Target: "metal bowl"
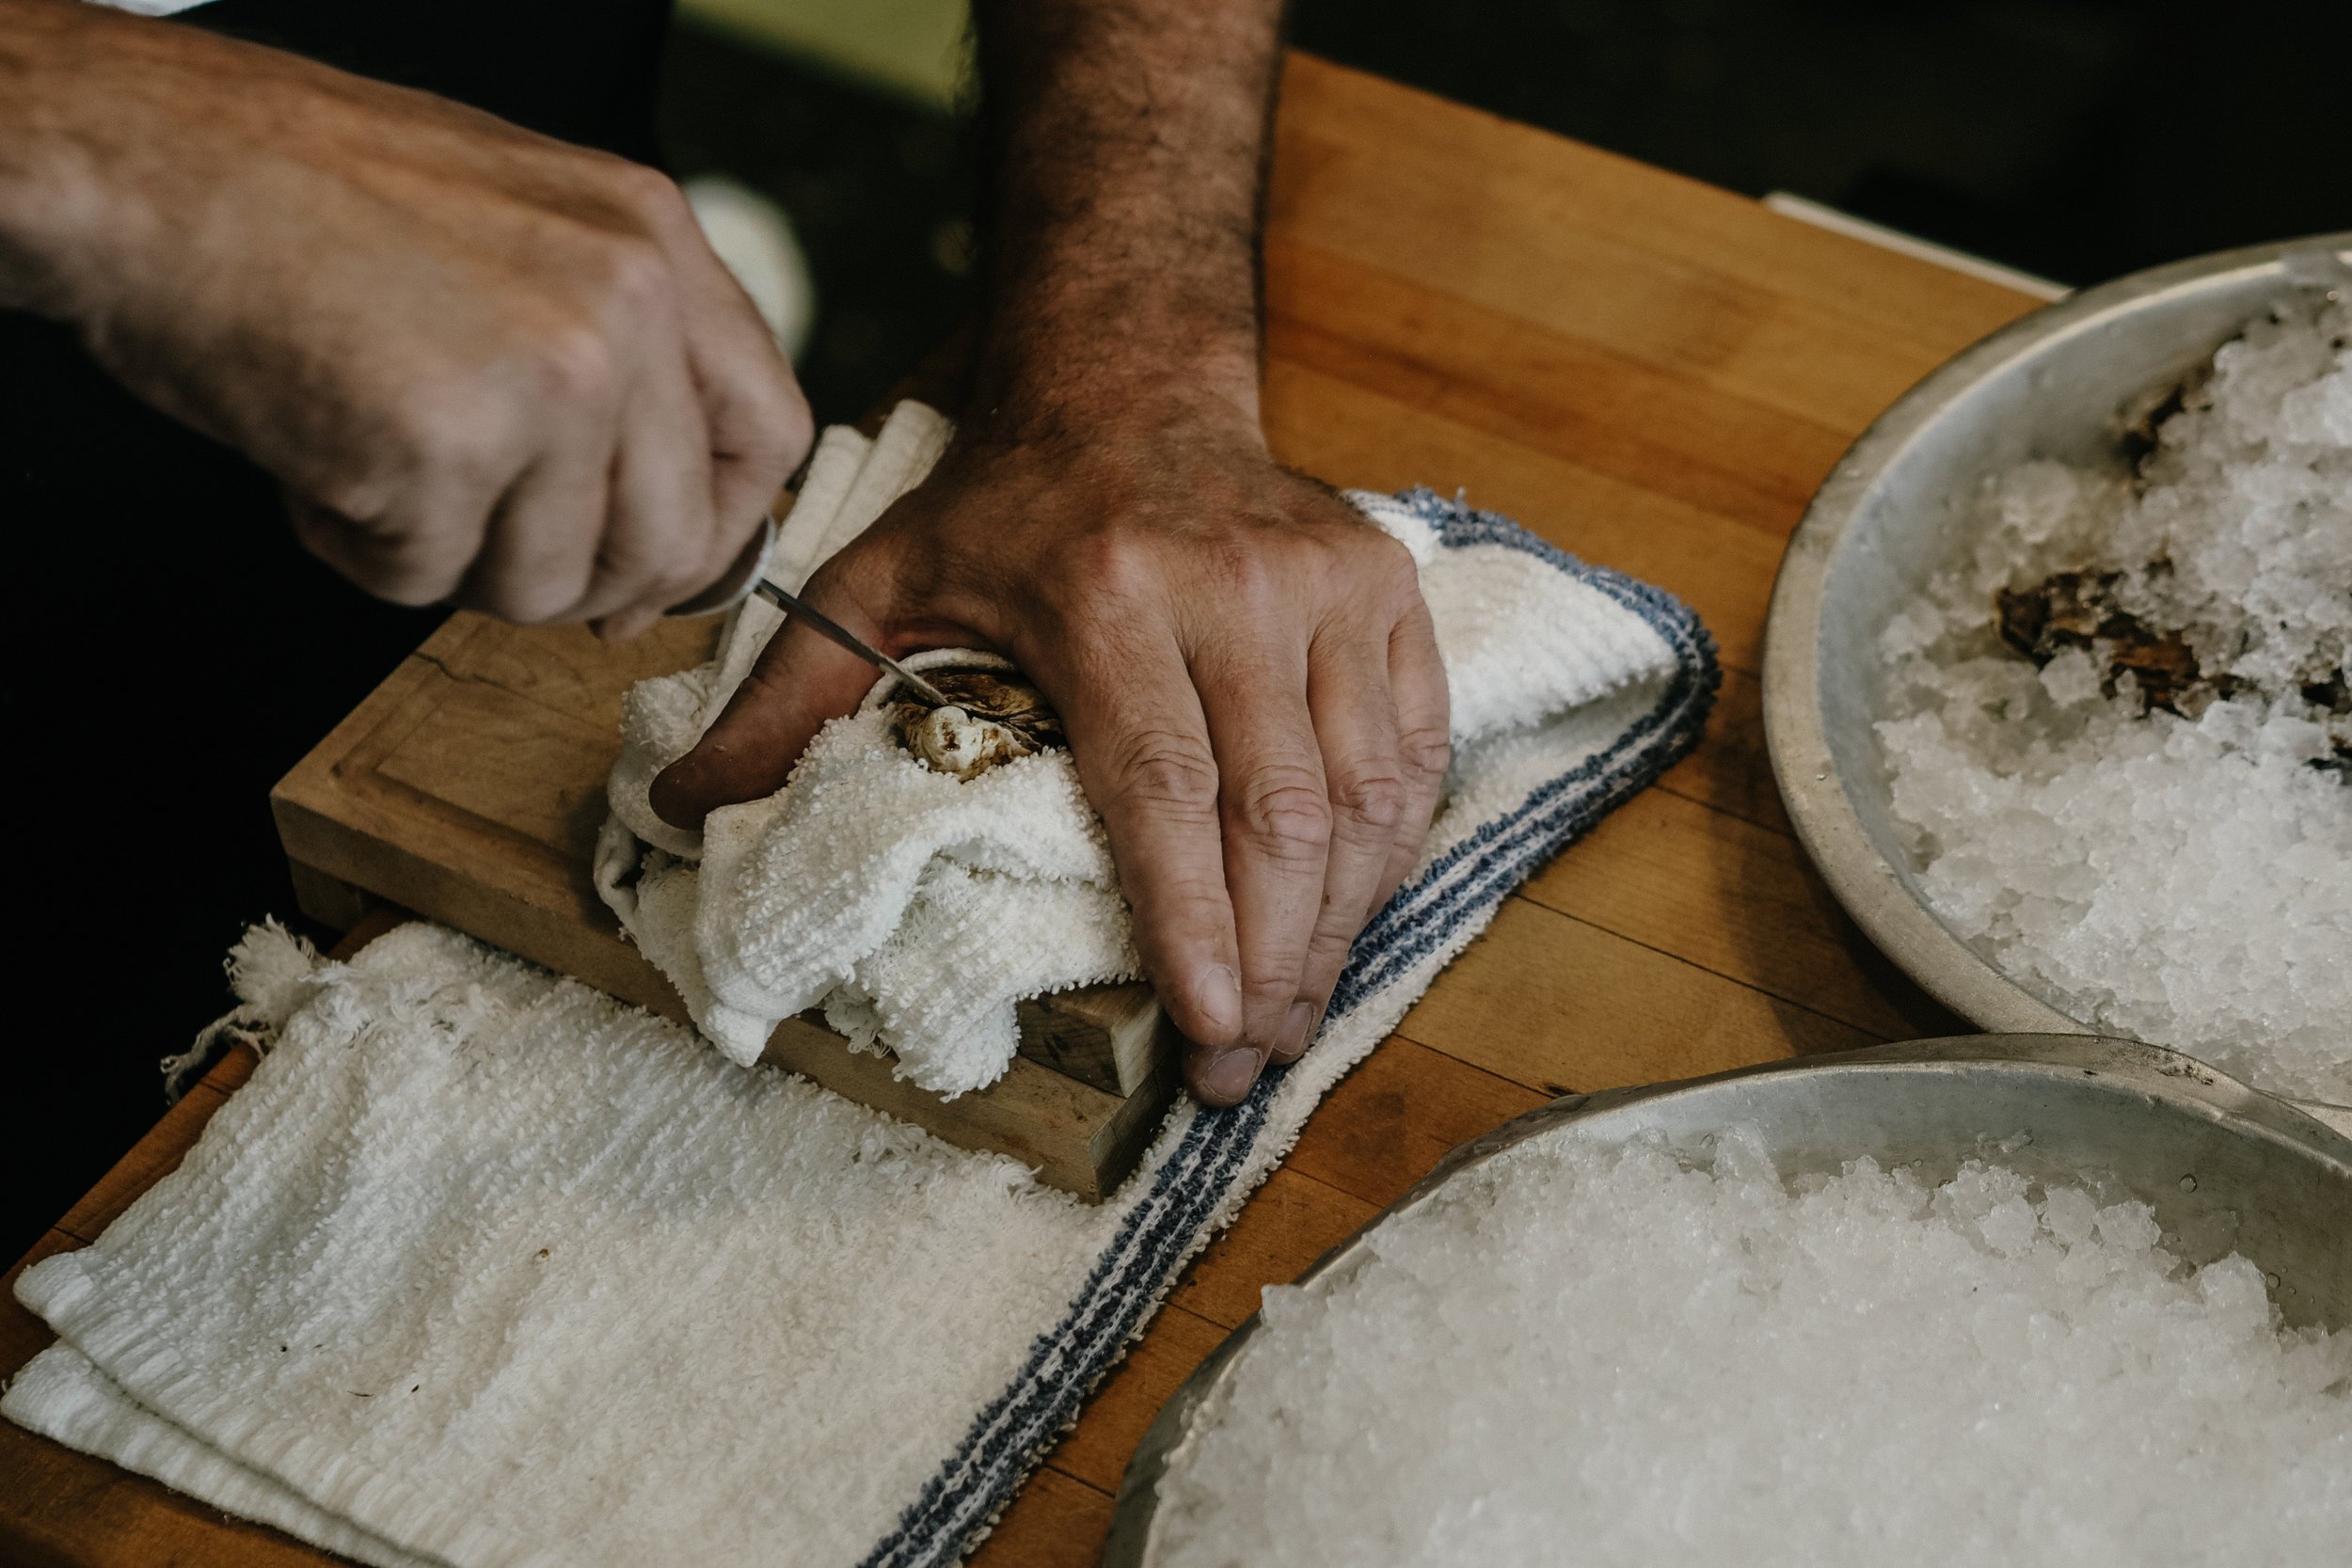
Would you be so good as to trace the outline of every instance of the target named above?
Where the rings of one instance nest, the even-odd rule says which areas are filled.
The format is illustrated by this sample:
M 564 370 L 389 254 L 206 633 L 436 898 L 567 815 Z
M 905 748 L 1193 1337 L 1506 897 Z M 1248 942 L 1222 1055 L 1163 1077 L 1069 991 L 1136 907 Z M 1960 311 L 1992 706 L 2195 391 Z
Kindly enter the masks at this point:
M 1888 620 L 1953 558 L 1985 476 L 2036 457 L 2123 470 L 2126 432 L 2253 317 L 2299 288 L 2352 285 L 2352 232 L 2217 254 L 2128 277 L 2042 308 L 1978 343 L 1924 379 L 1880 418 L 1844 456 L 1815 497 L 1783 560 L 1770 609 L 1763 675 L 1763 714 L 1773 771 L 1798 833 L 1834 895 L 1873 942 L 1929 992 L 1979 1026 L 1991 1030 L 2093 1032 L 2010 980 L 1939 921 L 1924 901 L 1890 818 L 1888 779 L 1871 724 L 1887 710 L 1878 640 Z
M 1942 1181 L 1970 1157 L 1991 1157 L 2033 1178 L 2091 1181 L 2152 1204 L 2169 1250 L 2198 1265 L 2237 1251 L 2279 1279 L 2273 1293 L 2289 1323 L 2352 1326 L 2352 1137 L 2287 1102 L 2240 1085 L 2186 1056 L 2137 1042 L 2067 1035 L 1969 1037 L 1878 1047 L 1662 1085 L 1563 1098 L 1452 1152 L 1424 1181 L 1310 1267 L 1297 1283 L 1312 1290 L 1343 1281 L 1364 1256 L 1366 1236 L 1502 1150 L 1538 1135 L 1560 1134 L 1613 1147 L 1653 1129 L 1676 1147 L 1702 1155 L 1720 1128 L 1743 1120 L 1758 1123 L 1786 1177 L 1836 1170 L 1863 1154 Z M 1179 1388 L 1148 1432 L 1123 1477 L 1104 1560 L 1112 1568 L 1139 1568 L 1159 1560 L 1153 1526 L 1160 1480 L 1182 1450 L 1197 1411 L 1228 1380 L 1242 1373 L 1261 1320 L 1253 1314 Z

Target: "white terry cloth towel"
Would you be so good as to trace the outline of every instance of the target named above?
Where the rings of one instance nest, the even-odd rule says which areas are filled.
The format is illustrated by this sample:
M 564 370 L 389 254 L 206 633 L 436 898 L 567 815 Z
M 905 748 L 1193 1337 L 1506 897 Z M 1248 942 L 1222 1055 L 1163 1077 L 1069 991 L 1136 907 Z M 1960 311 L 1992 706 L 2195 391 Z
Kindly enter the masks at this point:
M 1447 843 L 1358 940 L 1316 1047 L 1230 1110 L 1174 1109 L 1136 1174 L 1100 1207 L 1040 1187 L 1009 1158 L 961 1151 L 777 1069 L 735 1067 L 688 1031 L 433 926 L 404 927 L 346 963 L 322 965 L 257 936 L 239 951 L 240 1028 L 275 1031 L 275 1046 L 182 1164 L 89 1246 L 28 1269 L 17 1291 L 62 1338 L 0 1398 L 0 1414 L 227 1509 L 387 1568 L 641 1568 L 645 1563 L 923 1568 L 967 1553 L 1141 1327 L 1174 1279 L 1285 1152 L 1323 1093 L 1381 1039 L 1525 876 L 1693 745 L 1717 680 L 1708 637 L 1686 610 L 1654 590 L 1576 563 L 1503 520 L 1420 494 L 1406 501 L 1452 549 L 1481 542 L 1523 552 L 1638 616 L 1674 649 L 1675 672 L 1500 741 L 1454 798 Z
M 961 781 L 910 755 L 894 735 L 884 678 L 856 713 L 827 725 L 777 794 L 713 813 L 700 839 L 655 818 L 645 797 L 652 777 L 702 736 L 781 619 L 764 601 L 751 600 L 727 629 L 716 659 L 698 669 L 641 683 L 628 700 L 624 752 L 609 781 L 612 815 L 597 848 L 596 885 L 641 949 L 674 980 L 698 1025 L 733 1061 L 755 1062 L 779 1022 L 817 1006 L 855 1049 L 889 1050 L 897 1074 L 950 1097 L 994 1082 L 1015 1056 L 1019 1000 L 1073 987 L 1142 975 L 1101 821 L 1083 795 L 1071 753 L 1059 747 Z M 1346 499 L 1413 552 L 1448 673 L 1456 758 L 1423 863 L 1433 864 L 1504 800 L 1518 798 L 1589 724 L 1613 722 L 1613 695 L 1645 703 L 1677 677 L 1682 654 L 1640 602 L 1545 555 L 1523 531 L 1417 492 L 1398 497 L 1354 491 Z M 902 404 L 871 445 L 848 429 L 829 430 L 779 540 L 770 575 L 791 591 L 927 473 L 951 434 L 947 420 L 923 404 Z M 914 670 L 1003 661 L 947 650 L 908 659 Z

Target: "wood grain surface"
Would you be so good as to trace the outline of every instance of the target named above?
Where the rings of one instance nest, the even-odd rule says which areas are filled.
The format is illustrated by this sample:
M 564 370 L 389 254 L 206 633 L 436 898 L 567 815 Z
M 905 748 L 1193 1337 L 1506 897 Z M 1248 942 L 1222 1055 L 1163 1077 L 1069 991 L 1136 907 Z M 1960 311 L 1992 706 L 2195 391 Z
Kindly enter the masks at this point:
M 1686 1076 L 1807 1052 L 1965 1029 L 1888 969 L 1838 913 L 1788 832 L 1764 759 L 1756 679 L 1766 600 L 1777 557 L 1809 494 L 1846 444 L 1911 381 L 2034 302 L 1979 280 L 1775 215 L 1752 201 L 1308 58 L 1293 58 L 1282 102 L 1267 248 L 1269 431 L 1284 459 L 1341 485 L 1428 485 L 1512 515 L 1568 551 L 1655 581 L 1694 605 L 1720 640 L 1724 692 L 1701 749 L 1530 882 L 1398 1028 L 1316 1111 L 1295 1151 L 1184 1278 L 1143 1338 L 1008 1512 L 975 1560 L 986 1565 L 1087 1563 L 1097 1559 L 1126 1458 L 1168 1393 L 1260 1300 L 1402 1193 L 1447 1149 L 1559 1093 Z M 0 1554 L 40 1563 L 315 1563 L 322 1557 L 18 1432 L 0 1432 Z M 230 1063 L 182 1105 L 41 1245 L 76 1246 L 180 1155 L 238 1075 Z M 491 800 L 533 831 L 595 809 L 588 800 Z M 13 1307 L 1 1364 L 12 1369 L 47 1337 Z M 515 673 L 561 698 L 566 674 L 556 668 Z M 494 745 L 501 730 L 486 711 L 482 733 L 448 744 Z M 612 715 L 589 712 L 580 732 L 609 734 Z M 674 666 L 678 649 L 653 645 L 648 668 Z

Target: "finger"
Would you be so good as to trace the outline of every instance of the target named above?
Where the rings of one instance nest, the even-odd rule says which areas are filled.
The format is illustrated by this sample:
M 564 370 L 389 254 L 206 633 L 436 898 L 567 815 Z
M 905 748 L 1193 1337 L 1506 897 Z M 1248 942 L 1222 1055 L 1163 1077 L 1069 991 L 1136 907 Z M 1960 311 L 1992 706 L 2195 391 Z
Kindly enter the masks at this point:
M 1367 916 L 1378 914 L 1420 862 L 1435 815 L 1442 800 L 1451 752 L 1450 698 L 1445 670 L 1428 609 L 1416 593 L 1389 635 L 1389 678 L 1397 731 L 1397 754 L 1406 802 L 1392 837 L 1389 860 Z
M 1245 1040 L 1263 1057 L 1303 1027 L 1299 983 L 1322 901 L 1332 832 L 1329 794 L 1307 698 L 1307 650 L 1303 640 L 1254 640 L 1195 659 L 1194 672 L 1216 759 L 1226 879 L 1233 908 L 1245 1005 Z
M 711 459 L 711 500 L 720 536 L 739 547 L 772 507 L 785 482 L 807 454 L 815 432 L 806 400 L 753 301 L 717 256 L 675 185 L 651 203 L 648 217 L 677 280 L 688 360 L 705 417 Z
M 672 605 L 691 595 L 725 566 L 710 500 L 710 464 L 707 429 L 680 344 L 674 340 L 650 353 L 623 406 L 611 487 L 612 501 L 588 589 L 566 617 L 589 620 L 599 635 L 617 640 L 637 634 Z
M 420 606 L 445 602 L 457 591 L 479 549 L 502 485 L 488 468 L 434 467 L 393 491 L 381 513 L 369 518 L 349 516 L 290 489 L 285 494 L 294 534 L 302 546 L 367 593 L 397 604 Z
M 1080 664 L 1062 668 L 1042 649 L 1023 649 L 1025 662 L 1060 712 L 1084 789 L 1104 821 L 1143 964 L 1168 1016 L 1187 1040 L 1184 1075 L 1196 1097 L 1208 1105 L 1231 1104 L 1243 1097 L 1257 1075 L 1263 1053 L 1244 1045 L 1241 967 L 1226 879 L 1217 802 L 1218 773 L 1202 709 L 1169 627 L 1159 617 L 1105 615 L 1097 629 L 1070 640 Z
M 614 434 L 612 410 L 608 406 L 599 419 L 593 410 L 573 410 L 553 434 L 555 442 L 517 479 L 490 519 L 483 546 L 453 596 L 454 602 L 523 625 L 560 620 L 586 595 L 596 565 L 608 509 Z
M 784 483 L 809 452 L 814 425 L 805 397 L 749 299 L 697 237 L 698 255 L 686 266 L 689 363 L 703 404 L 711 457 L 711 502 L 723 535 L 739 545 L 774 506 Z
M 1331 810 L 1331 832 L 1321 904 L 1302 967 L 1294 1014 L 1272 1049 L 1272 1060 L 1287 1063 L 1305 1050 L 1325 1009 L 1355 938 L 1360 931 L 1386 876 L 1409 800 L 1398 756 L 1396 718 L 1390 690 L 1387 638 L 1368 626 L 1319 639 L 1310 654 L 1308 701 L 1321 751 Z
M 652 807 L 664 820 L 690 831 L 699 829 L 707 814 L 722 806 L 766 797 L 782 788 L 801 754 L 827 721 L 853 710 L 876 682 L 873 668 L 794 619 L 788 619 L 765 646 L 751 672 L 697 745 L 659 775 L 651 787 Z M 891 574 L 877 551 L 853 545 L 811 580 L 803 594 L 815 608 L 874 644 L 883 642 L 883 625 L 867 604 L 883 601 L 884 594 L 869 587 L 861 598 L 857 583 L 886 583 Z

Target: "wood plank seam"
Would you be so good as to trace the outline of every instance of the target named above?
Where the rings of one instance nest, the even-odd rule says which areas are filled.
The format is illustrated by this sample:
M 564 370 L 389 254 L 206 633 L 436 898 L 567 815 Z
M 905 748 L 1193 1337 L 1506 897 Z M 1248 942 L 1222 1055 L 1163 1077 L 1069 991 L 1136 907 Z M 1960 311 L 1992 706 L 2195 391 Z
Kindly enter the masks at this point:
M 1732 820 L 1757 828 L 1795 843 L 1794 832 L 1776 821 L 1766 821 L 1732 811 L 1718 802 L 1710 800 L 1687 789 L 1677 787 L 1663 778 L 1649 786 Z
M 1116 1497 L 1114 1492 L 1072 1471 L 1049 1458 L 1040 1465 L 1040 1469 L 1050 1471 L 1107 1499 Z
M 1882 1039 L 1889 1037 L 1882 1031 L 1853 1022 L 1801 1000 L 1747 981 L 1683 954 L 1661 947 L 1599 923 L 1529 897 L 1522 893 L 1514 892 L 1509 900 L 1524 903 L 1544 912 L 1598 931 L 1755 993 L 1796 1008 L 1822 1021 Z
M 1645 941 L 1626 931 L 1515 892 L 1510 898 L 1608 935 L 1833 1023 L 1884 1040 L 1893 1037 L 1879 1028 L 1833 1013 L 1795 996 L 1749 981 L 1701 960 Z
M 1539 447 L 1507 434 L 1500 434 L 1454 420 L 1438 412 L 1416 406 L 1380 388 L 1345 383 L 1345 389 L 1356 398 L 1382 401 L 1410 414 L 1410 422 L 1421 427 L 1447 426 L 1474 438 L 1484 451 L 1515 453 L 1544 467 L 1587 474 L 1610 484 L 1623 487 L 1624 482 L 1599 470 L 1587 468 L 1567 454 Z M 1724 670 L 1760 680 L 1762 614 L 1760 594 L 1754 612 L 1738 617 L 1727 626 L 1720 615 L 1708 619 L 1708 628 L 1717 640 L 1719 663 Z M 1709 513 L 1706 518 L 1740 535 L 1752 535 L 1759 547 L 1772 545 L 1769 534 Z M 1279 361 L 1274 368 L 1311 376 L 1321 373 L 1293 361 Z M 1568 553 L 1590 560 L 1592 551 L 1563 544 Z M 1799 517 L 1791 515 L 1782 537 L 1794 529 Z M 1552 531 L 1535 525 L 1534 531 L 1550 539 Z M 1417 476 L 1437 483 L 1438 475 Z
M 1405 376 L 1447 384 L 1446 366 L 1429 358 L 1398 352 L 1382 343 L 1339 338 L 1312 313 L 1316 292 L 1308 290 L 1306 307 L 1294 303 L 1292 289 L 1269 301 L 1269 331 L 1313 340 L 1353 361 L 1391 365 Z M 1673 369 L 1609 343 L 1577 340 L 1554 328 L 1518 321 L 1512 341 L 1522 345 L 1534 341 L 1555 345 L 1553 358 L 1578 357 L 1617 368 L 1627 380 L 1689 392 Z M 1676 452 L 1672 456 L 1715 481 L 1713 493 L 1752 498 L 1773 513 L 1805 506 L 1814 486 L 1779 483 L 1775 475 L 1752 473 L 1745 467 Z M 1371 276 L 1409 293 L 1420 286 L 1411 277 L 1375 261 L 1329 250 L 1295 238 L 1271 236 L 1269 264 L 1281 281 L 1295 280 L 1299 259 Z M 1800 427 L 1797 432 L 1842 449 L 1846 441 L 1837 430 L 1810 415 L 1793 412 L 1735 387 L 1708 388 L 1724 413 L 1749 412 L 1760 422 Z M 1787 534 L 1756 521 L 1745 510 L 1692 500 L 1709 513 L 1740 526 Z M 1502 330 L 1502 319 L 1491 306 L 1454 300 L 1454 311 L 1473 315 Z M 1504 425 L 1518 411 L 1502 407 L 1500 420 L 1482 420 L 1479 429 L 1512 438 Z M 1639 442 L 1645 433 L 1609 427 L 1607 438 Z M 1376 383 L 1387 390 L 1407 390 L 1384 378 Z M 1583 417 L 1594 430 L 1603 429 L 1597 414 Z M 1670 478 L 1683 483 L 1691 476 L 1679 472 Z M 1291 356 L 1311 365 L 1319 363 L 1310 356 Z

